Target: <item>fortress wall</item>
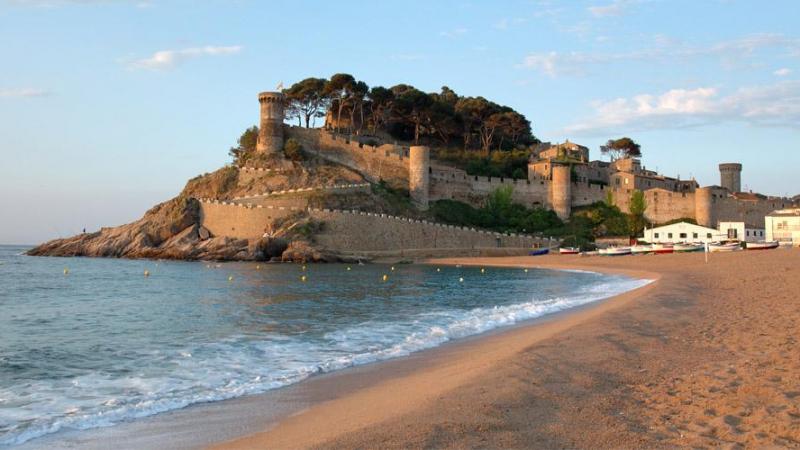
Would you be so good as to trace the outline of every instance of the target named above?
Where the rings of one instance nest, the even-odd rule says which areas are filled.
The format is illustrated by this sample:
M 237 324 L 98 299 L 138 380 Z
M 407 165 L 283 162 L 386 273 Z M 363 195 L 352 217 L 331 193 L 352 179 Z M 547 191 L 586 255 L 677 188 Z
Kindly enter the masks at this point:
M 250 206 L 242 204 L 201 200 L 201 224 L 215 236 L 225 236 L 243 239 L 254 239 L 262 237 L 266 229 L 267 224 L 278 218 L 285 217 L 303 210 L 296 208 Z
M 656 189 L 653 189 L 644 191 L 647 208 L 644 216 L 651 222 L 655 224 L 665 223 L 669 221 L 681 218 L 695 218 L 696 211 L 695 204 L 695 194 L 691 192 L 682 193 Z
M 597 184 L 590 184 L 586 182 L 573 182 L 571 190 L 572 200 L 572 206 L 587 206 L 600 201 L 605 201 L 607 193 L 610 188 L 609 186 Z
M 394 187 L 408 189 L 409 183 L 409 172 L 408 149 L 390 144 L 386 144 L 376 147 L 362 144 L 342 136 L 338 136 L 324 130 L 287 126 L 284 134 L 289 138 L 293 138 L 302 144 L 305 151 L 319 156 L 332 162 L 342 165 L 358 172 L 371 182 L 376 183 L 383 179 Z
M 266 230 L 266 225 L 275 219 L 302 212 L 323 223 L 322 230 L 317 237 L 319 243 L 330 250 L 351 253 L 411 250 L 416 249 L 456 249 L 505 248 L 528 249 L 534 244 L 548 244 L 548 240 L 525 235 L 497 233 L 379 214 L 352 211 L 246 206 L 232 203 L 203 200 L 201 204 L 201 224 L 214 235 L 250 239 L 259 239 Z
M 451 199 L 461 201 L 479 207 L 492 191 L 502 186 L 513 186 L 512 197 L 514 201 L 529 207 L 536 206 L 546 206 L 548 199 L 548 184 L 544 181 L 514 180 L 516 179 L 468 175 L 464 170 L 443 166 L 433 166 L 431 170 L 430 183 L 431 189 L 430 200 Z
M 711 205 L 715 212 L 714 216 L 717 222 L 724 221 L 737 221 L 744 222 L 748 225 L 763 228 L 765 222 L 764 217 L 772 211 L 791 205 L 788 201 L 780 199 L 742 200 L 731 197 L 726 197 L 722 198 L 716 197 Z

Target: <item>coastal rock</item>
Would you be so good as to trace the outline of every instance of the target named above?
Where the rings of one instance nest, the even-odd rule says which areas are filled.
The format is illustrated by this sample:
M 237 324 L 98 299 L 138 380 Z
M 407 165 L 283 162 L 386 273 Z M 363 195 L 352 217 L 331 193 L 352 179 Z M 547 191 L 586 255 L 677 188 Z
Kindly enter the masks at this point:
M 333 262 L 338 259 L 333 255 L 326 254 L 314 247 L 307 241 L 298 240 L 290 243 L 288 247 L 283 253 L 280 259 L 285 262 Z

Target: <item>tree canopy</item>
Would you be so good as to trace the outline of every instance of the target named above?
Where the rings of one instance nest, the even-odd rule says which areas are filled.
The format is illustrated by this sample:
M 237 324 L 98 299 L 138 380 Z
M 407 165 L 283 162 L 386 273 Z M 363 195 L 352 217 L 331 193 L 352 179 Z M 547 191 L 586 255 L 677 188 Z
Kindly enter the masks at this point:
M 313 119 L 329 113 L 327 126 L 337 131 L 361 135 L 366 131 L 373 134 L 386 134 L 392 138 L 420 143 L 435 143 L 442 147 L 461 147 L 465 150 L 511 150 L 539 142 L 532 134 L 530 121 L 522 114 L 507 106 L 500 105 L 482 97 L 462 97 L 445 85 L 439 92 L 428 93 L 407 84 L 399 84 L 391 87 L 371 86 L 347 73 L 336 73 L 328 79 L 318 78 L 306 78 L 285 89 L 288 116 L 309 127 Z
M 612 160 L 615 160 L 620 158 L 641 157 L 641 146 L 629 137 L 621 137 L 623 138 L 609 140 L 606 144 L 600 147 L 602 154 L 609 155 Z

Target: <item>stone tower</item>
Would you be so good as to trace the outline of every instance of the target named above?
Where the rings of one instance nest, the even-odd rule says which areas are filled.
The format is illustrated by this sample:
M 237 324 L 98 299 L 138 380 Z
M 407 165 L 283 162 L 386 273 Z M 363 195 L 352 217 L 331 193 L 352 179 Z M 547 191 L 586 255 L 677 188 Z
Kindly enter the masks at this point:
M 569 164 L 559 164 L 552 161 L 552 179 L 550 185 L 550 201 L 552 208 L 560 219 L 565 220 L 569 218 L 571 213 L 571 168 Z
M 256 152 L 264 154 L 282 156 L 283 144 L 284 99 L 284 95 L 280 92 L 263 92 L 258 95 L 258 99 L 260 104 L 260 121 L 259 132 L 256 147 Z
M 409 190 L 412 201 L 420 208 L 424 210 L 428 208 L 429 200 L 430 178 L 430 149 L 426 146 L 411 146 L 409 150 Z
M 716 229 L 716 218 L 714 212 L 714 208 L 713 187 L 703 187 L 695 190 L 695 219 L 698 225 Z
M 721 186 L 732 192 L 741 192 L 741 178 L 742 164 L 738 163 L 723 163 L 719 165 Z

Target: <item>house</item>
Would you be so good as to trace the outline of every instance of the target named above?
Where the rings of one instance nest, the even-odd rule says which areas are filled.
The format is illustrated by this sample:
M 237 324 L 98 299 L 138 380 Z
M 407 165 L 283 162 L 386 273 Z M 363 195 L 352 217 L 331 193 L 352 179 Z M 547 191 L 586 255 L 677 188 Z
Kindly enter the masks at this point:
M 719 223 L 719 231 L 726 235 L 727 239 L 744 241 L 749 242 L 753 242 L 764 241 L 766 238 L 766 233 L 764 228 L 746 224 L 745 222 L 727 222 L 723 221 Z
M 800 244 L 800 208 L 791 208 L 787 209 L 776 210 L 765 216 L 766 241 L 793 242 L 795 245 Z
M 727 234 L 724 234 L 718 230 L 686 222 L 680 222 L 644 230 L 644 241 L 652 243 L 674 243 L 678 242 L 695 243 L 715 242 L 727 239 Z

